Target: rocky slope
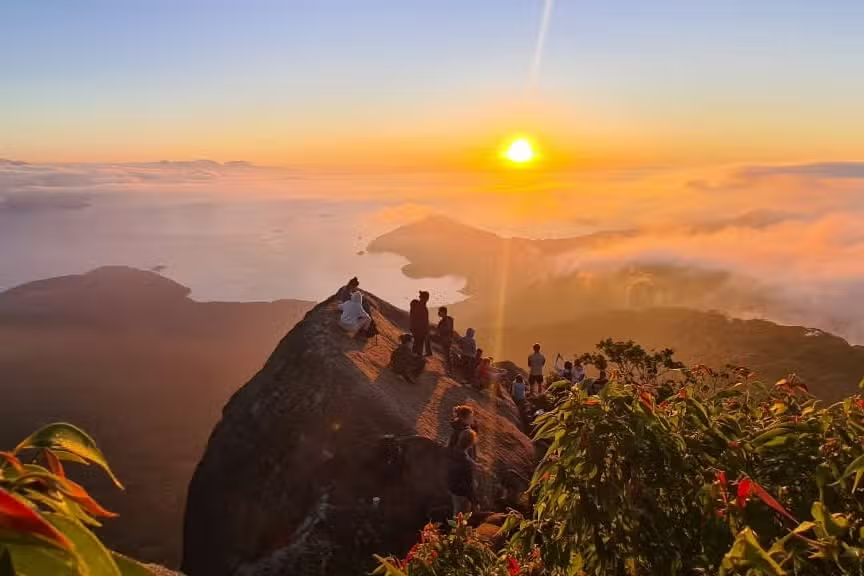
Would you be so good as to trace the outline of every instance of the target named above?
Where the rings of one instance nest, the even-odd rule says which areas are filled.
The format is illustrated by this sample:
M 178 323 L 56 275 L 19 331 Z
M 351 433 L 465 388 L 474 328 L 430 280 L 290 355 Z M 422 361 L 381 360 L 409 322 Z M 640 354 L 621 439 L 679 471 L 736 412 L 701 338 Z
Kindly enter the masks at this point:
M 453 407 L 464 402 L 474 406 L 480 428 L 479 457 L 479 491 L 484 509 L 491 509 L 505 492 L 521 489 L 532 471 L 534 454 L 529 439 L 518 429 L 518 415 L 511 400 L 469 390 L 446 376 L 440 356 L 432 357 L 425 373 L 413 385 L 397 377 L 387 368 L 390 354 L 407 324 L 407 313 L 371 297 L 380 335 L 370 341 L 351 340 L 339 327 L 335 300 L 318 305 L 282 340 L 262 370 L 230 399 L 190 485 L 184 531 L 183 571 L 194 576 L 289 574 L 298 576 L 364 574 L 371 568 L 371 553 L 404 552 L 426 520 L 446 518 L 450 504 L 445 485 L 444 445 L 450 433 L 449 421 Z

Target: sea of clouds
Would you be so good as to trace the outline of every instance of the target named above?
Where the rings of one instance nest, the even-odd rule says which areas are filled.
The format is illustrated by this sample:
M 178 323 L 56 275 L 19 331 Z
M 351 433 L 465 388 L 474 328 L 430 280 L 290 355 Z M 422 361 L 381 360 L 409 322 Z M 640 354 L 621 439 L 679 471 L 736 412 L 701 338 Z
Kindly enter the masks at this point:
M 349 275 L 358 274 L 369 289 L 403 304 L 421 287 L 430 287 L 438 302 L 460 299 L 461 279 L 409 280 L 399 272 L 405 260 L 395 255 L 367 255 L 364 247 L 378 234 L 431 213 L 444 213 L 469 224 L 506 235 L 560 237 L 615 230 L 627 233 L 556 258 L 549 272 L 555 274 L 600 274 L 635 265 L 662 265 L 727 272 L 729 281 L 771 295 L 773 304 L 760 313 L 770 319 L 830 329 L 856 342 L 864 342 L 864 229 L 864 163 L 847 162 L 695 168 L 658 167 L 549 174 L 470 174 L 257 167 L 249 164 L 204 161 L 127 164 L 33 164 L 0 160 L 0 289 L 38 278 L 81 272 L 104 264 L 125 264 L 143 268 L 164 267 L 165 274 L 192 288 L 194 298 L 232 300 L 327 297 Z

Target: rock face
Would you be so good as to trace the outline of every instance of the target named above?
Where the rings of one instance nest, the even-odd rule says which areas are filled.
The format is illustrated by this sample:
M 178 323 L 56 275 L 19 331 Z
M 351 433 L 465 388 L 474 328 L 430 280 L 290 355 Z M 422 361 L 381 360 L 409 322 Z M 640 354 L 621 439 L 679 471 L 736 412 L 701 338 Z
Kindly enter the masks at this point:
M 374 307 L 373 315 L 381 334 L 369 341 L 350 339 L 337 325 L 339 315 L 333 299 L 318 305 L 284 338 L 261 371 L 235 395 L 226 406 L 190 485 L 185 519 L 183 571 L 193 576 L 254 575 L 343 575 L 367 573 L 372 566 L 371 554 L 405 553 L 426 521 L 446 519 L 450 503 L 446 488 L 446 443 L 451 430 L 449 423 L 453 407 L 466 402 L 474 407 L 480 432 L 479 449 L 478 492 L 483 510 L 495 509 L 503 495 L 523 489 L 533 470 L 533 449 L 528 438 L 519 430 L 519 416 L 510 398 L 495 397 L 489 392 L 476 392 L 447 377 L 440 354 L 431 357 L 425 373 L 414 383 L 406 382 L 387 369 L 390 354 L 408 323 L 407 313 L 367 295 Z

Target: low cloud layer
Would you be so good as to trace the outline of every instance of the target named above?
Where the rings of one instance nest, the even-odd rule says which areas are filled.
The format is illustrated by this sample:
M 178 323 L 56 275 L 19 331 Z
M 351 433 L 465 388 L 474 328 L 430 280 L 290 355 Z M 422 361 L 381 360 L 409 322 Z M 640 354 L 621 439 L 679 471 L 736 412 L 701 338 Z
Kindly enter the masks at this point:
M 831 330 L 857 342 L 864 342 L 864 311 L 859 312 L 864 285 L 864 162 L 832 162 L 791 165 L 763 165 L 682 169 L 665 168 L 544 175 L 526 173 L 472 174 L 365 173 L 255 167 L 245 163 L 185 162 L 42 165 L 0 160 L 0 216 L 7 225 L 46 213 L 86 213 L 121 196 L 139 198 L 135 234 L 161 234 L 160 241 L 187 233 L 192 243 L 223 236 L 226 242 L 242 227 L 245 235 L 257 221 L 239 208 L 228 216 L 198 216 L 186 226 L 182 211 L 196 201 L 215 206 L 267 201 L 291 201 L 261 220 L 268 228 L 260 231 L 260 250 L 291 250 L 298 207 L 324 222 L 328 214 L 340 214 L 338 230 L 352 238 L 346 249 L 353 255 L 377 234 L 431 213 L 442 213 L 499 234 L 529 237 L 565 237 L 614 230 L 629 232 L 555 259 L 550 265 L 552 274 L 605 274 L 636 266 L 663 266 L 723 272 L 734 289 L 736 283 L 759 295 L 759 308 L 727 304 L 729 313 L 759 315 L 785 323 L 800 323 Z M 74 220 L 41 224 L 28 220 L 33 230 L 73 232 Z M 145 212 L 150 202 L 179 207 L 173 211 Z M 270 268 L 247 272 L 250 276 L 274 274 Z M 111 234 L 125 234 L 122 224 L 111 225 Z M 40 258 L 42 248 L 30 248 L 32 260 Z M 304 234 L 314 234 L 314 226 L 303 224 Z M 140 223 L 153 221 L 152 232 Z

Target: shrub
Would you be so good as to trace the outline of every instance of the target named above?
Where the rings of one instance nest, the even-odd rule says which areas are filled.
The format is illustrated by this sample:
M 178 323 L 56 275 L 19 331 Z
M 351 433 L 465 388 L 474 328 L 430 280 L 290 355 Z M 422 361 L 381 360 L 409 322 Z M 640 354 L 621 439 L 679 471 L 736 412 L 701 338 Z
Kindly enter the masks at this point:
M 556 386 L 550 394 L 551 410 L 536 420 L 535 438 L 550 445 L 534 474 L 529 490 L 534 508 L 527 518 L 512 514 L 505 527 L 512 536 L 504 553 L 472 551 L 470 557 L 484 558 L 483 570 L 472 571 L 464 565 L 460 538 L 471 536 L 457 530 L 437 553 L 452 547 L 445 563 L 415 554 L 402 563 L 383 563 L 378 573 L 390 576 L 477 574 L 504 574 L 504 558 L 519 559 L 521 574 L 614 576 L 659 575 L 864 575 L 864 398 L 858 394 L 826 407 L 810 395 L 805 384 L 792 374 L 771 387 L 755 380 L 748 370 L 731 366 L 719 373 L 704 366 L 687 367 L 675 361 L 670 350 L 650 354 L 632 342 L 606 341 L 599 343 L 599 353 L 582 356 L 583 362 L 610 370 L 610 383 L 596 396 L 589 396 L 577 387 Z
M 106 548 L 89 528 L 100 526 L 99 520 L 116 516 L 93 499 L 84 488 L 66 476 L 63 461 L 87 465 L 93 464 L 103 469 L 118 487 L 122 486 L 112 472 L 104 456 L 90 436 L 70 424 L 56 423 L 44 427 L 27 438 L 11 452 L 0 452 L 0 575 L 53 576 L 150 576 L 151 572 L 143 566 Z
M 476 537 L 474 531 L 468 524 L 469 515 L 465 516 L 459 514 L 455 520 L 449 521 L 450 529 L 449 534 L 442 534 L 436 525 L 428 524 L 421 533 L 419 542 L 410 550 L 404 559 L 392 557 L 384 558 L 376 556 L 379 566 L 373 574 L 380 576 L 516 576 L 520 574 L 530 574 L 528 563 L 520 563 L 514 556 L 498 555 Z

